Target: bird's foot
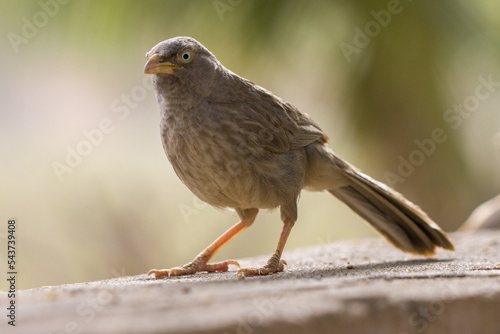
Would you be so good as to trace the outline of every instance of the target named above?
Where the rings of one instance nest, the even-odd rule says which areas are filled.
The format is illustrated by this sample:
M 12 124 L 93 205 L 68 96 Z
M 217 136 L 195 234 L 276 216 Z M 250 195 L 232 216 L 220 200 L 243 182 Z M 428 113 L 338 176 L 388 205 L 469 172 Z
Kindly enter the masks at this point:
M 234 260 L 229 260 L 213 263 L 208 264 L 203 258 L 197 258 L 189 263 L 181 267 L 176 267 L 169 269 L 151 269 L 147 274 L 147 276 L 154 274 L 155 278 L 165 277 L 170 276 L 177 276 L 194 274 L 198 272 L 224 272 L 228 271 L 228 267 L 230 264 L 235 265 L 239 268 L 240 266 L 238 262 Z
M 239 269 L 237 273 L 238 277 L 243 278 L 249 276 L 254 276 L 267 275 L 283 271 L 285 266 L 288 267 L 287 263 L 283 258 L 278 261 L 274 261 L 273 262 L 271 258 L 265 266 L 261 267 L 251 267 L 243 268 Z

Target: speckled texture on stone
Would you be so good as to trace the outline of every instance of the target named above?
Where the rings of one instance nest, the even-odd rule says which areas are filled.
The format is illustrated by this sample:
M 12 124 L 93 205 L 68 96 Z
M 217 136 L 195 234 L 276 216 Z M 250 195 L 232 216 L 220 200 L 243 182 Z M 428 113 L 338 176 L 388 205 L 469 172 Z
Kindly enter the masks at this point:
M 340 242 L 285 252 L 284 257 L 291 266 L 285 272 L 265 277 L 254 277 L 239 281 L 235 272 L 209 274 L 205 273 L 184 277 L 158 279 L 148 278 L 144 275 L 117 278 L 103 281 L 38 288 L 19 292 L 19 309 L 16 329 L 7 328 L 7 332 L 18 333 L 219 333 L 227 334 L 274 333 L 441 333 L 500 333 L 500 232 L 487 231 L 473 234 L 451 234 L 458 252 L 439 252 L 435 258 L 412 257 L 398 251 L 379 238 L 347 242 Z M 242 265 L 257 265 L 265 262 L 266 257 L 240 260 Z M 4 320 L 0 326 L 2 334 L 6 325 Z M 1 295 L 0 305 L 4 305 L 6 298 Z

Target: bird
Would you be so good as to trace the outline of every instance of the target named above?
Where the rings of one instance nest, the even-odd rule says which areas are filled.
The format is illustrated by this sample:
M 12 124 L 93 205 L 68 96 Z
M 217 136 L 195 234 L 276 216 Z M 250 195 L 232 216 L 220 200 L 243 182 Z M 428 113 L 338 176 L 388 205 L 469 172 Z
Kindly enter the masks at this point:
M 282 255 L 288 237 L 297 219 L 297 201 L 302 190 L 329 192 L 363 218 L 393 245 L 402 251 L 417 255 L 433 256 L 439 247 L 451 251 L 455 250 L 453 244 L 442 229 L 422 210 L 399 193 L 382 183 L 373 179 L 340 157 L 328 146 L 329 138 L 310 116 L 274 94 L 225 68 L 209 50 L 194 38 L 181 36 L 160 42 L 147 53 L 144 74 L 151 74 L 153 86 L 161 112 L 160 129 L 163 148 L 178 177 L 198 198 L 214 207 L 235 210 L 240 220 L 225 232 L 187 264 L 169 269 L 151 269 L 147 275 L 158 277 L 187 275 L 202 272 L 226 272 L 231 264 L 238 267 L 237 275 L 241 277 L 266 275 L 281 272 L 288 266 Z M 216 252 L 255 221 L 259 210 L 279 208 L 283 225 L 276 250 L 264 266 L 241 268 L 237 261 L 231 260 L 209 263 Z

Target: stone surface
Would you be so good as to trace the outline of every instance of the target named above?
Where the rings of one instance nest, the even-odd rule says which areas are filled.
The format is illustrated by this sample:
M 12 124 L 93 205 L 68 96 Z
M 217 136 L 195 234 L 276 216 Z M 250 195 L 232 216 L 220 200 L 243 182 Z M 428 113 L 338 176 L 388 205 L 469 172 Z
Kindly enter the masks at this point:
M 412 257 L 398 251 L 381 239 L 371 239 L 348 242 L 339 242 L 286 252 L 284 256 L 291 266 L 285 272 L 265 277 L 256 277 L 239 280 L 234 272 L 209 274 L 205 273 L 184 277 L 156 279 L 143 275 L 117 278 L 103 281 L 37 288 L 19 292 L 17 325 L 14 329 L 3 320 L 0 326 L 2 333 L 226 333 L 397 333 L 500 333 L 500 231 L 486 231 L 473 234 L 451 234 L 457 249 L 455 253 L 440 251 L 435 258 Z M 258 265 L 265 262 L 266 257 L 240 260 L 242 265 Z M 6 295 L 1 294 L 0 305 L 6 305 Z

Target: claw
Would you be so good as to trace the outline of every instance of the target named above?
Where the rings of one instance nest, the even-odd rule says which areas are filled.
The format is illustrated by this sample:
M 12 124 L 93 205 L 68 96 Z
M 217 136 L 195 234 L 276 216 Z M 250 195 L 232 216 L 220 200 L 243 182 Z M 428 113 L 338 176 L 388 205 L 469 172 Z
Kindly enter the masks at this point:
M 154 269 L 150 269 L 152 270 L 148 271 L 147 276 L 149 276 L 152 274 L 154 274 L 155 278 L 163 277 L 167 276 L 168 278 L 170 270 L 168 269 L 160 269 L 162 270 Z
M 147 276 L 154 274 L 155 278 L 174 276 L 179 276 L 192 274 L 205 271 L 208 272 L 224 272 L 228 271 L 230 265 L 234 265 L 240 268 L 240 266 L 238 262 L 234 260 L 228 260 L 210 264 L 200 261 L 196 261 L 196 260 L 181 267 L 176 267 L 169 269 L 151 269 L 147 274 Z
M 266 265 L 262 267 L 252 267 L 242 268 L 238 270 L 237 274 L 240 279 L 244 278 L 248 276 L 258 276 L 267 275 L 283 271 L 285 266 L 288 268 L 287 262 L 283 259 L 280 259 L 279 263 L 277 265 L 273 265 L 269 263 Z

